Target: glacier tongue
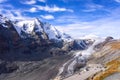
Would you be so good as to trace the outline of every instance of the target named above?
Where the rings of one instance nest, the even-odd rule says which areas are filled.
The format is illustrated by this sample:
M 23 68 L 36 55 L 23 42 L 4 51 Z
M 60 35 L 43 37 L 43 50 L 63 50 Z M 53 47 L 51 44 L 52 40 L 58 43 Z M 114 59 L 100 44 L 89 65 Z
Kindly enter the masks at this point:
M 103 38 L 98 38 L 100 39 L 96 38 L 95 37 L 94 42 L 88 49 L 81 51 L 77 51 L 79 52 L 74 53 L 73 58 L 69 60 L 64 64 L 63 65 L 59 70 L 58 76 L 64 75 L 63 74 L 67 76 L 65 77 L 72 75 L 74 73 L 75 67 L 77 64 L 84 65 L 85 64 L 87 59 L 88 59 L 90 55 L 94 53 L 94 46 L 106 40 Z M 65 73 L 63 72 L 67 72 L 67 74 L 64 74 Z M 93 39 L 92 38 L 92 40 L 93 40 Z

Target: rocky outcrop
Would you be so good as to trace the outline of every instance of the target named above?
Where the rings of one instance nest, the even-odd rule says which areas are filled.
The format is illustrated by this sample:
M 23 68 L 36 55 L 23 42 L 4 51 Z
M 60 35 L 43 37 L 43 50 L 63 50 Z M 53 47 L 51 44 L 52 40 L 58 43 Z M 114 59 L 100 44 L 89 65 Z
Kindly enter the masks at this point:
M 11 73 L 18 69 L 18 66 L 15 64 L 8 62 L 3 62 L 1 63 L 0 64 L 0 74 L 7 73 Z
M 113 41 L 115 39 L 112 37 L 108 36 L 104 41 L 96 45 L 95 44 L 94 50 L 100 50 L 103 46 L 109 42 Z

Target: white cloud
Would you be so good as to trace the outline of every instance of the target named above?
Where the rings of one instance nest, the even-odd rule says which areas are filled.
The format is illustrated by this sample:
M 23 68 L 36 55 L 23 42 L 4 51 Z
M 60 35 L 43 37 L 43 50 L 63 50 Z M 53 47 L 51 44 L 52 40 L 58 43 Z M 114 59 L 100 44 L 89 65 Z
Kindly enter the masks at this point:
M 4 10 L 0 10 L 5 12 L 3 13 L 0 12 L 1 14 L 9 18 L 10 19 L 22 19 L 24 18 L 20 15 L 22 14 L 16 11 L 12 12 L 14 11 Z
M 86 27 L 84 24 L 84 26 L 80 24 L 75 23 L 73 24 L 64 25 L 66 29 L 65 29 L 61 26 L 55 26 L 57 27 L 64 32 L 69 31 L 84 30 L 93 28 L 92 27 L 92 26 L 87 25 Z
M 20 2 L 23 4 L 31 5 L 32 4 L 36 4 L 38 2 L 36 1 L 41 2 L 45 3 L 47 1 L 45 0 L 21 0 Z
M 72 12 L 74 11 L 70 9 L 62 8 L 58 7 L 55 5 L 51 7 L 47 5 L 46 6 L 42 6 L 36 5 L 36 7 L 40 10 L 46 11 L 49 12 L 56 12 L 65 11 Z
M 88 22 L 82 21 L 81 21 L 79 17 L 78 19 L 76 14 L 76 17 L 72 15 L 63 16 L 56 21 L 60 21 L 58 22 L 63 23 L 65 24 L 54 24 L 58 29 L 63 31 L 64 32 L 69 34 L 75 38 L 81 38 L 79 37 L 87 35 L 92 34 L 102 37 L 113 36 L 114 38 L 118 38 L 120 39 L 120 15 L 119 16 L 120 12 L 120 9 L 119 8 L 112 10 L 111 14 L 109 11 L 109 15 L 105 16 L 102 18 L 97 19 L 92 21 L 86 21 Z
M 86 9 L 82 10 L 84 12 L 92 12 L 103 8 L 104 6 L 92 3 L 93 4 L 88 4 L 86 5 Z
M 68 24 L 60 25 L 56 25 L 57 28 L 62 31 L 66 33 L 71 35 L 72 37 L 77 38 L 81 37 L 82 36 L 86 35 L 90 33 L 90 29 L 91 31 L 94 27 L 88 24 L 85 23 L 87 22 L 84 22 L 76 21 L 76 23 Z
M 8 11 L 10 10 L 5 10 L 5 13 L 2 15 L 4 15 L 10 19 L 12 20 L 17 19 L 30 19 L 30 17 L 25 16 L 22 14 L 23 13 L 18 10 L 14 10 Z
M 54 16 L 52 15 L 41 15 L 42 18 L 45 19 L 49 20 L 54 19 Z
M 120 3 L 120 0 L 114 0 L 119 3 Z
M 36 2 L 36 0 L 22 0 L 21 3 L 23 4 L 32 5 L 30 4 L 35 4 Z
M 3 3 L 7 1 L 8 0 L 0 0 L 0 3 Z
M 80 2 L 82 0 L 60 0 L 66 3 L 71 2 L 69 1 L 74 2 L 75 1 Z
M 24 10 L 22 9 L 23 10 L 17 9 L 16 9 L 11 5 L 9 4 L 5 5 L 1 4 L 0 7 L 0 14 L 2 14 L 4 16 L 8 17 L 10 19 L 29 19 L 31 18 L 23 15 Z M 6 10 L 6 8 L 7 8 L 7 9 Z
M 1 10 L 5 10 L 6 8 L 11 9 L 15 8 L 11 5 L 9 4 L 3 5 L 5 4 L 1 4 L 0 7 Z
M 33 7 L 28 11 L 31 12 L 37 12 L 37 8 Z
M 44 3 L 47 1 L 45 0 L 37 0 Z
M 116 38 L 120 38 L 120 30 L 119 32 L 120 28 L 119 26 L 120 24 L 120 19 L 114 19 L 114 17 L 109 18 L 101 19 L 95 21 L 84 23 L 86 24 L 82 24 L 84 22 L 80 22 L 82 23 L 80 24 L 73 23 L 75 24 L 68 24 L 56 26 L 58 29 L 63 31 L 64 32 L 69 34 L 75 38 L 81 38 L 79 37 L 87 35 L 92 34 L 102 37 L 112 36 Z M 79 20 L 77 23 L 80 23 Z
M 89 9 L 81 10 L 84 12 L 92 12 L 97 10 L 93 8 L 94 9 Z

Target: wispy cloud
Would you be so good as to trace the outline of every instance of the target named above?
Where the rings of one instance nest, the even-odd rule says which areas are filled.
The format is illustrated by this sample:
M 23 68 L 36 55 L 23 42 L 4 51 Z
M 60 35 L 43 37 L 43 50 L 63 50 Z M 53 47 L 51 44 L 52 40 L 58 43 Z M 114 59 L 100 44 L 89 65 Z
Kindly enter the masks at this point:
M 106 18 L 108 19 L 100 19 L 95 21 L 89 22 L 88 22 L 85 24 L 79 24 L 73 23 L 75 24 L 68 24 L 59 26 L 55 26 L 60 30 L 62 30 L 62 31 L 67 33 L 74 37 L 75 38 L 81 38 L 79 37 L 87 35 L 92 34 L 97 35 L 102 37 L 111 36 L 116 37 L 114 38 L 119 38 L 120 36 L 119 37 L 120 31 L 119 33 L 120 27 L 119 28 L 120 22 L 119 24 L 120 20 L 120 19 L 114 20 L 116 19 L 110 18 Z M 82 21 L 81 23 L 83 23 Z
M 47 1 L 45 0 L 37 0 L 44 3 Z
M 92 12 L 97 10 L 94 8 L 89 9 L 81 10 L 84 12 Z
M 64 12 L 62 11 L 74 12 L 72 9 L 62 8 L 55 5 L 51 6 L 51 7 L 47 5 L 45 6 L 34 5 L 40 10 L 50 12 Z
M 114 1 L 120 3 L 120 0 L 116 0 Z
M 64 24 L 59 25 L 61 24 L 56 25 L 58 24 L 54 25 L 60 30 L 62 30 L 62 31 L 67 33 L 71 35 L 75 38 L 81 38 L 79 37 L 91 34 L 97 35 L 102 37 L 111 36 L 116 37 L 114 38 L 118 38 L 120 37 L 119 33 L 120 35 L 120 30 L 119 32 L 120 28 L 119 26 L 120 24 L 120 17 L 119 12 L 120 14 L 120 9 L 118 8 L 116 9 L 115 9 L 110 13 L 109 14 L 109 15 L 102 18 L 99 18 L 95 20 L 89 21 L 80 21 L 79 18 L 77 20 L 77 16 L 72 18 L 71 16 L 67 16 L 69 19 L 69 17 L 72 19 L 69 21 L 69 25 L 68 23 Z M 64 19 L 67 17 L 63 16 L 65 17 L 62 17 L 61 22 L 63 21 L 63 23 L 69 20 Z
M 44 3 L 48 0 L 22 0 L 20 1 L 22 4 L 33 5 L 31 4 L 36 4 L 38 2 L 43 2 Z
M 23 9 L 21 10 L 22 9 L 17 9 L 12 6 L 13 5 L 8 4 L 4 5 L 5 4 L 1 4 L 0 7 L 0 14 L 1 14 L 11 19 L 30 19 L 30 17 L 24 16 L 23 13 L 24 10 Z
M 33 7 L 28 10 L 26 11 L 31 12 L 34 13 L 32 12 L 37 12 L 37 8 L 35 7 Z
M 64 32 L 76 31 L 76 30 L 86 30 L 86 29 L 91 29 L 92 28 L 92 26 L 87 25 L 86 26 L 85 25 L 83 26 L 83 24 L 80 24 L 79 23 L 77 24 L 77 23 L 73 23 L 73 24 L 67 24 L 67 25 L 64 25 L 65 26 L 65 28 L 63 26 L 55 26 L 65 33 Z M 65 28 L 67 28 L 65 29 Z
M 71 1 L 74 1 L 72 2 L 76 1 L 80 2 L 82 0 L 61 0 L 66 3 L 67 3 Z
M 70 24 L 75 23 L 77 21 L 78 23 L 79 20 L 77 15 L 71 15 L 69 14 L 65 15 L 65 14 L 56 18 L 55 22 L 59 24 L 68 24 L 66 23 Z
M 18 10 L 14 10 L 8 11 L 10 10 L 4 10 L 4 14 L 2 15 L 6 15 L 5 16 L 12 20 L 19 19 L 31 19 L 31 17 L 25 16 L 22 14 L 23 13 Z
M 54 19 L 54 16 L 52 15 L 41 15 L 42 18 L 45 19 L 49 20 Z
M 30 4 L 34 4 L 38 1 L 34 0 L 21 0 L 20 2 L 23 4 L 32 5 Z
M 105 6 L 101 5 L 100 5 L 93 3 L 89 4 L 87 4 L 86 7 L 87 8 L 82 11 L 84 12 L 92 12 L 103 8 Z
M 8 0 L 0 0 L 0 3 L 3 3 L 7 1 Z

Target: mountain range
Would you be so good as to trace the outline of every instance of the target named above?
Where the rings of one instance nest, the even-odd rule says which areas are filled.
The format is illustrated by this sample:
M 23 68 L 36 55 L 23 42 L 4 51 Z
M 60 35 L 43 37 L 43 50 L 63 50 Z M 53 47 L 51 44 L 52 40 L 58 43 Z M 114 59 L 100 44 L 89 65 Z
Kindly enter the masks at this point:
M 115 79 L 120 79 L 119 75 L 120 69 L 119 71 L 120 65 L 120 53 L 119 55 L 120 49 L 120 41 L 111 37 L 101 38 L 97 36 L 94 36 L 88 35 L 80 39 L 75 39 L 73 38 L 68 34 L 58 30 L 57 28 L 46 22 L 41 22 L 38 18 L 25 20 L 19 20 L 9 19 L 6 17 L 2 15 L 0 15 L 0 80 L 104 80 L 112 80 L 110 75 L 115 74 L 111 76 Z

